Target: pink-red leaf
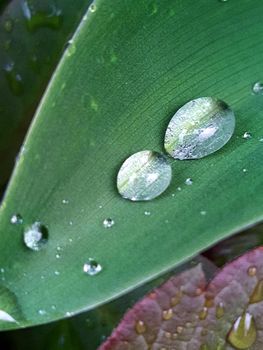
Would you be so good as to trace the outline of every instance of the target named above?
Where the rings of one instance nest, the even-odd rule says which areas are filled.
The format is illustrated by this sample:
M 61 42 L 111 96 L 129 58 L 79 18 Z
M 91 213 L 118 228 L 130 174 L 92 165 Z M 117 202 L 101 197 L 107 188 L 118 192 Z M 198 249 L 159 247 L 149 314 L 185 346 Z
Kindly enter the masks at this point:
M 122 321 L 105 343 L 98 350 L 206 350 L 239 349 L 262 350 L 263 346 L 263 246 L 249 252 L 227 265 L 217 273 L 211 282 L 207 284 L 202 263 L 170 279 L 159 288 L 153 291 L 126 313 Z

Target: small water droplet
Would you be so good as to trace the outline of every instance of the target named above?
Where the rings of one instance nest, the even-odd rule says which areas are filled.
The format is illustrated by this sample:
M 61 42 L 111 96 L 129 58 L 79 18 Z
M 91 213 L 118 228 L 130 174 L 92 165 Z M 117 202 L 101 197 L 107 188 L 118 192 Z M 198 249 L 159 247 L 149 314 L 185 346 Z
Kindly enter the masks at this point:
M 56 255 L 56 259 L 60 259 L 61 257 L 61 256 L 58 252 Z
M 180 334 L 182 333 L 184 328 L 181 326 L 177 326 L 176 329 L 177 333 Z
M 60 272 L 56 270 L 55 269 L 54 274 L 58 276 L 59 274 L 60 276 Z
M 157 197 L 165 191 L 171 182 L 172 172 L 171 167 L 166 158 L 159 153 L 152 151 L 142 151 L 134 154 L 125 160 L 120 169 L 117 178 L 117 188 L 122 197 L 134 201 L 143 201 L 150 200 Z
M 221 301 L 216 307 L 216 316 L 218 319 L 222 318 L 225 312 L 223 303 Z
M 106 229 L 107 228 L 111 228 L 115 223 L 113 219 L 109 218 L 105 219 L 104 218 L 103 225 Z
M 15 96 L 19 96 L 23 94 L 24 90 L 24 88 L 22 78 L 20 74 L 16 72 L 14 63 L 12 61 L 4 66 L 5 76 L 8 84 L 11 91 Z
M 199 319 L 201 320 L 205 320 L 207 316 L 208 312 L 208 308 L 206 307 L 202 307 L 204 308 L 200 311 L 199 315 Z
M 251 277 L 255 276 L 257 272 L 257 268 L 254 266 L 250 266 L 247 271 L 247 274 Z
M 257 95 L 262 95 L 263 93 L 263 83 L 261 82 L 257 82 L 253 85 L 252 89 L 253 93 Z
M 178 291 L 171 299 L 171 306 L 176 306 L 180 301 L 182 297 L 182 291 Z
M 56 310 L 56 305 L 52 305 L 51 308 L 52 310 Z
M 170 309 L 166 310 L 163 311 L 163 319 L 165 320 L 169 320 L 171 319 L 173 315 L 173 311 L 171 307 Z
M 245 173 L 248 171 L 246 170 L 248 169 L 244 168 L 241 170 Z
M 250 298 L 250 302 L 251 304 L 253 303 L 257 303 L 263 301 L 263 279 L 259 281 L 256 286 Z
M 94 13 L 96 10 L 96 5 L 93 3 L 92 3 L 89 8 L 90 12 Z
M 37 251 L 38 251 L 44 247 L 48 240 L 48 231 L 46 227 L 41 223 L 36 221 L 33 225 L 25 229 L 24 234 L 24 242 L 27 247 L 32 250 Z
M 135 329 L 137 333 L 138 334 L 142 334 L 146 332 L 146 327 L 144 322 L 140 320 L 138 321 L 137 321 L 135 325 Z
M 151 212 L 149 211 L 145 211 L 144 214 L 146 216 L 150 216 L 151 214 Z
M 76 47 L 74 41 L 73 43 L 73 39 L 70 39 L 67 44 L 66 49 L 67 47 L 66 53 L 68 57 L 69 57 L 75 54 L 76 50 Z
M 246 312 L 243 315 L 238 317 L 234 323 L 227 337 L 228 342 L 237 349 L 246 349 L 250 347 L 255 343 L 257 335 L 255 324 L 253 316 L 250 313 Z
M 182 190 L 181 187 L 178 187 L 177 190 L 180 191 Z
M 249 132 L 245 132 L 242 137 L 244 139 L 251 139 L 252 137 L 251 133 Z
M 176 112 L 170 121 L 165 136 L 164 145 L 166 150 L 173 158 L 182 160 L 185 159 L 195 159 L 202 158 L 222 148 L 229 140 L 234 132 L 235 124 L 235 117 L 233 112 L 225 102 L 211 97 L 203 97 L 191 101 L 187 103 Z
M 96 275 L 102 271 L 102 267 L 97 261 L 90 257 L 88 262 L 84 264 L 83 269 L 83 271 L 87 274 L 91 276 Z
M 187 178 L 185 181 L 185 184 L 188 185 L 192 185 L 193 183 L 193 182 L 191 178 Z
M 10 220 L 11 224 L 13 224 L 18 225 L 23 223 L 23 219 L 21 215 L 19 214 L 16 214 L 12 215 L 12 216 Z
M 39 311 L 38 309 L 38 314 L 42 316 L 47 314 L 47 312 L 45 310 L 41 309 Z
M 208 213 L 204 210 L 203 210 L 199 212 L 201 213 L 200 214 L 203 216 L 204 216 Z
M 14 23 L 12 19 L 7 19 L 4 23 L 4 28 L 6 31 L 7 32 L 11 32 L 13 29 Z
M 65 199 L 63 199 L 62 202 L 64 204 L 69 204 L 69 200 Z

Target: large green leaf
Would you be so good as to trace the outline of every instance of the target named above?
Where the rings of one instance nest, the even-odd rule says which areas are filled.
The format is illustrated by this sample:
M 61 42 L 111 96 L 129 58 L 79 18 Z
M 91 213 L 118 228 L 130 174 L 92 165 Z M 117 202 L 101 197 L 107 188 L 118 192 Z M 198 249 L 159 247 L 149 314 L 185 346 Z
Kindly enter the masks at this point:
M 1 241 L 0 266 L 5 269 L 5 285 L 15 294 L 26 320 L 20 320 L 20 325 L 41 323 L 62 317 L 68 312 L 79 312 L 93 307 L 125 292 L 167 270 L 205 248 L 237 231 L 262 219 L 263 210 L 261 176 L 263 170 L 262 153 L 263 120 L 261 114 L 263 96 L 252 94 L 251 85 L 262 78 L 262 18 L 263 4 L 261 0 L 235 2 L 178 0 L 146 1 L 99 0 L 88 12 L 61 62 L 43 99 L 31 128 L 2 206 L 0 219 Z M 163 151 L 164 131 L 175 110 L 189 100 L 200 96 L 215 96 L 227 102 L 236 112 L 237 125 L 234 137 L 221 151 L 201 160 L 172 162 L 174 177 L 169 190 L 159 198 L 147 203 L 133 203 L 121 198 L 116 191 L 116 174 L 123 160 L 132 153 L 145 149 Z M 49 229 L 49 241 L 43 251 L 31 252 L 21 243 L 24 226 L 32 224 L 36 219 L 42 221 Z M 81 269 L 89 257 L 98 259 L 104 270 L 96 276 L 86 276 Z M 24 225 L 10 225 L 10 216 L 19 212 L 24 219 Z M 105 229 L 101 222 L 108 217 L 115 219 L 115 225 L 110 229 Z M 246 131 L 251 132 L 253 138 L 245 140 L 240 136 Z M 194 180 L 191 187 L 183 183 L 188 176 Z M 144 215 L 144 211 L 150 211 L 152 215 Z

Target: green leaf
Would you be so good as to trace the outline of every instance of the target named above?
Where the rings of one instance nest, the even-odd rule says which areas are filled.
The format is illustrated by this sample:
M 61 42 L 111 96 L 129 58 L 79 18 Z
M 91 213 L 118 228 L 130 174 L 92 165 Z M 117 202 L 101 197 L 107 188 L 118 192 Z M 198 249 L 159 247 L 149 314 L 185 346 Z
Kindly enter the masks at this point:
M 81 24 L 70 47 L 62 59 L 38 110 L 1 208 L 0 218 L 1 246 L 0 266 L 5 268 L 5 284 L 16 296 L 28 324 L 37 324 L 64 317 L 67 312 L 74 313 L 89 309 L 120 295 L 169 269 L 218 241 L 245 227 L 261 220 L 263 211 L 261 175 L 263 170 L 261 138 L 263 134 L 262 107 L 262 96 L 252 94 L 252 84 L 262 78 L 261 53 L 263 49 L 261 18 L 263 7 L 262 0 L 254 0 L 253 4 L 248 0 L 221 2 L 215 0 L 207 5 L 207 0 L 195 2 L 188 0 L 139 1 L 101 0 L 95 3 Z M 170 187 L 162 196 L 150 202 L 133 203 L 120 197 L 116 189 L 116 175 L 121 164 L 131 154 L 146 149 L 162 152 L 164 133 L 172 114 L 189 100 L 202 96 L 214 96 L 226 102 L 236 113 L 236 131 L 230 142 L 221 150 L 203 159 L 194 161 L 172 161 L 173 179 Z M 39 220 L 49 229 L 49 241 L 40 252 L 29 251 L 23 244 L 23 229 Z M 83 273 L 83 264 L 93 257 L 104 269 L 93 278 Z M 10 217 L 16 213 L 21 214 L 25 222 L 21 225 L 10 225 Z M 105 218 L 112 218 L 116 224 L 107 230 L 102 223 Z M 253 134 L 251 139 L 242 139 L 245 130 Z M 184 185 L 185 179 L 190 177 L 194 181 L 191 186 Z M 143 215 L 146 210 L 152 215 Z M 56 305 L 56 311 L 52 310 L 52 305 Z
M 69 1 L 62 0 L 52 1 L 30 0 L 16 1 L 1 0 L 0 5 L 1 14 L 0 19 L 0 88 L 1 92 L 0 99 L 0 186 L 2 187 L 7 181 L 13 166 L 15 157 L 41 96 L 60 57 L 65 44 L 71 33 L 76 27 L 81 17 L 87 8 L 89 1 L 81 0 Z

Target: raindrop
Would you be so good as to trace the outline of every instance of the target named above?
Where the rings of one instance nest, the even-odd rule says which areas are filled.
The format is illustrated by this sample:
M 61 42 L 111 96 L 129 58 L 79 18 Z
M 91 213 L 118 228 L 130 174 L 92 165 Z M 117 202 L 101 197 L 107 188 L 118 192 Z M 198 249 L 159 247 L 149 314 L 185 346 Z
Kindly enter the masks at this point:
M 251 133 L 247 132 L 245 132 L 242 137 L 242 138 L 247 139 L 251 139 L 252 137 Z
M 238 317 L 234 323 L 227 337 L 228 342 L 237 349 L 245 349 L 249 348 L 255 343 L 257 334 L 254 320 L 253 316 L 250 313 L 246 312 L 243 315 Z
M 159 153 L 152 151 L 145 150 L 134 154 L 125 160 L 120 169 L 117 178 L 117 188 L 122 197 L 134 201 L 143 201 L 150 200 L 157 197 L 165 191 L 171 182 L 172 172 L 171 167 L 166 158 Z
M 12 215 L 12 216 L 10 220 L 11 224 L 13 224 L 18 225 L 23 223 L 23 219 L 21 215 L 19 214 L 16 214 Z
M 263 93 L 263 83 L 261 82 L 257 82 L 253 85 L 252 89 L 253 93 L 257 95 L 262 95 Z
M 193 183 L 193 182 L 191 178 L 187 178 L 185 181 L 185 184 L 188 185 L 192 185 Z
M 146 332 L 146 327 L 144 322 L 140 320 L 138 321 L 137 321 L 135 325 L 135 329 L 137 333 L 138 334 L 142 334 Z
M 109 218 L 105 219 L 104 218 L 103 225 L 106 229 L 107 228 L 111 228 L 115 223 L 113 219 Z
M 253 303 L 257 303 L 263 301 L 263 280 L 260 280 L 257 284 L 250 298 L 250 301 L 251 305 Z
M 32 250 L 37 251 L 38 251 L 44 247 L 48 240 L 48 231 L 46 227 L 41 223 L 39 222 L 35 222 L 34 224 L 24 230 L 24 242 L 27 247 Z
M 96 261 L 92 258 L 89 258 L 89 261 L 83 265 L 83 271 L 87 274 L 91 276 L 96 275 L 102 271 L 102 266 Z
M 176 112 L 170 121 L 165 136 L 164 145 L 166 150 L 173 158 L 182 160 L 185 159 L 195 159 L 202 158 L 222 148 L 229 140 L 234 132 L 235 124 L 235 117 L 233 112 L 225 102 L 211 97 L 203 97 L 191 101 L 187 103 Z

